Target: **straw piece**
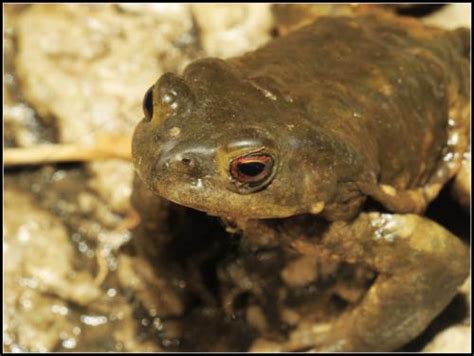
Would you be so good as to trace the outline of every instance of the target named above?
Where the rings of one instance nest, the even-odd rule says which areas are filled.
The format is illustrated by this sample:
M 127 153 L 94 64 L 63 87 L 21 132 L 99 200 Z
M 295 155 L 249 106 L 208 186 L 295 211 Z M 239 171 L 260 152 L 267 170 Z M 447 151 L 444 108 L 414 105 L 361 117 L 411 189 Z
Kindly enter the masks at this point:
M 29 165 L 38 165 L 47 163 L 64 162 L 88 162 L 100 160 L 116 159 L 131 160 L 131 137 L 122 135 L 104 135 L 97 137 L 95 145 L 67 144 L 48 144 L 31 147 L 21 148 L 5 148 L 3 154 L 4 166 Z

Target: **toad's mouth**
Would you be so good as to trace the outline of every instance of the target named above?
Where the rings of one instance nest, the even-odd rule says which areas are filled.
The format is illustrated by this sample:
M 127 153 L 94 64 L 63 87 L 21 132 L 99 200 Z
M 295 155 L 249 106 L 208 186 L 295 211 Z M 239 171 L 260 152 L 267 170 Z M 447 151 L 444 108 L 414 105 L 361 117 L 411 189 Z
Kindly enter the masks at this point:
M 170 351 L 211 350 L 215 347 L 227 351 L 248 351 L 254 341 L 260 338 L 274 339 L 278 342 L 285 340 L 298 325 L 288 314 L 302 319 L 308 314 L 322 322 L 333 318 L 359 301 L 372 282 L 374 277 L 369 270 L 361 279 L 361 267 L 317 258 L 315 262 L 296 262 L 302 258 L 280 244 L 249 239 L 235 220 L 222 219 L 169 201 L 165 206 L 167 217 L 163 227 L 169 235 L 164 248 L 160 268 L 165 268 L 169 264 L 171 270 L 181 270 L 184 283 L 185 309 L 178 319 L 182 328 L 178 344 L 169 347 L 165 339 L 166 332 L 158 334 L 165 349 Z M 264 220 L 268 227 L 283 231 L 296 222 L 293 218 Z M 309 228 L 308 216 L 298 218 L 297 225 L 302 229 Z M 300 263 L 296 274 L 290 272 L 295 269 L 295 264 Z M 303 274 L 305 282 L 300 282 Z
M 260 220 L 267 219 L 282 219 L 291 217 L 299 213 L 303 208 L 292 205 L 283 205 L 277 201 L 269 201 L 259 202 L 254 196 L 248 195 L 243 195 L 223 189 L 216 189 L 214 184 L 203 181 L 199 187 L 188 182 L 182 182 L 171 179 L 165 179 L 161 180 L 156 180 L 148 187 L 158 195 L 176 204 L 206 213 L 209 215 L 231 219 L 256 219 Z

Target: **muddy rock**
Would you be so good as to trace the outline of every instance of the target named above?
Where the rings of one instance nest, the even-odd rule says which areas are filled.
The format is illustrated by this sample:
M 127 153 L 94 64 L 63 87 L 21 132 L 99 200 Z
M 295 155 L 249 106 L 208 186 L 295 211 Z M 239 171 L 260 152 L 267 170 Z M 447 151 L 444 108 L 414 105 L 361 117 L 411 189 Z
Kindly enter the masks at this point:
M 445 328 L 435 335 L 423 349 L 424 352 L 456 353 L 469 353 L 471 350 L 471 334 L 470 315 L 466 315 L 461 322 L 456 323 Z M 463 302 L 465 309 L 469 312 L 471 309 L 471 294 L 470 289 L 471 279 L 469 276 L 459 289 L 459 293 L 458 298 Z
M 471 205 L 470 203 L 471 193 L 471 153 L 467 152 L 464 157 L 461 169 L 457 176 L 455 177 L 453 187 L 453 195 L 457 201 L 459 201 L 462 207 L 469 213 Z
M 89 167 L 94 174 L 94 177 L 88 182 L 91 188 L 104 200 L 113 211 L 122 214 L 128 213 L 131 209 L 130 200 L 132 189 L 132 184 L 134 171 L 132 163 L 116 160 L 110 160 L 112 161 L 90 163 Z
M 59 344 L 65 333 L 72 332 L 73 326 L 67 317 L 68 311 L 67 302 L 85 305 L 98 298 L 100 292 L 90 276 L 80 272 L 72 273 L 74 252 L 64 227 L 58 219 L 35 206 L 28 194 L 20 191 L 7 189 L 4 193 L 5 214 L 4 237 L 4 253 L 5 257 L 4 272 L 5 281 L 4 310 L 4 329 L 6 326 L 7 344 L 13 352 L 18 347 L 27 351 L 51 351 Z
M 442 8 L 438 11 L 434 12 L 422 19 L 426 24 L 448 29 L 454 29 L 458 27 L 471 27 L 471 5 L 467 3 L 462 4 L 453 4 L 447 5 Z
M 208 56 L 214 56 L 224 58 L 236 56 L 256 48 L 269 40 L 273 22 L 269 4 L 193 4 L 192 7 L 193 14 L 200 31 L 202 45 L 204 50 Z
M 17 72 L 25 97 L 36 109 L 43 119 L 58 125 L 60 142 L 93 142 L 96 133 L 113 132 L 130 134 L 141 115 L 141 103 L 143 94 L 163 71 L 176 69 L 189 59 L 178 46 L 183 37 L 189 36 L 193 28 L 190 14 L 184 10 L 164 14 L 163 8 L 135 7 L 131 4 L 127 6 L 70 4 L 72 5 L 33 5 L 23 12 L 18 20 L 18 54 L 16 60 Z
M 100 292 L 92 279 L 79 272 L 71 273 L 74 255 L 74 250 L 69 242 L 67 232 L 59 220 L 45 211 L 35 207 L 28 195 L 17 191 L 6 190 L 4 195 L 5 201 L 5 220 L 9 223 L 4 227 L 5 249 L 8 253 L 8 258 L 5 267 L 5 272 L 19 273 L 22 278 L 30 279 L 39 291 L 51 294 L 81 305 L 88 304 L 99 296 Z
M 23 101 L 22 95 L 19 90 L 17 79 L 14 74 L 14 62 L 16 47 L 16 31 L 17 19 L 19 15 L 27 6 L 15 4 L 11 4 L 4 7 L 5 12 L 3 37 L 4 49 L 4 64 L 3 71 L 4 75 L 3 86 L 3 116 L 5 132 L 4 139 L 4 146 L 9 147 L 26 147 L 35 145 L 43 142 L 52 137 L 53 130 L 48 130 L 41 126 L 41 123 L 34 110 Z
M 160 351 L 159 346 L 151 340 L 139 338 L 139 326 L 134 314 L 133 306 L 125 295 L 121 294 L 121 286 L 116 284 L 113 277 L 116 261 L 115 257 L 116 251 L 128 238 L 128 234 L 120 231 L 98 233 L 95 254 L 97 258 L 97 268 L 92 271 L 78 267 L 83 265 L 85 256 L 76 252 L 66 227 L 60 219 L 38 206 L 29 193 L 13 187 L 9 184 L 5 192 L 4 263 L 4 347 L 10 351 L 39 351 L 43 352 L 56 351 Z
M 432 341 L 422 350 L 425 352 L 448 353 L 469 353 L 471 350 L 471 329 L 470 325 L 459 324 L 461 325 L 455 325 L 445 329 L 436 335 Z

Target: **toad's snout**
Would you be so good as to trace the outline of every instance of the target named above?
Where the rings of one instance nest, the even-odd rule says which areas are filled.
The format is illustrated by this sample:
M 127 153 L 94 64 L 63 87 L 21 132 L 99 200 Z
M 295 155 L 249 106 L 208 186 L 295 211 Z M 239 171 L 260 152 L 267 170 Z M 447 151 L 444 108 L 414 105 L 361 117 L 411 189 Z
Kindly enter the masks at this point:
M 160 156 L 157 164 L 158 174 L 172 177 L 187 176 L 191 178 L 200 178 L 208 174 L 210 170 L 209 166 L 212 159 L 212 151 L 208 149 L 200 147 L 190 147 L 186 145 L 177 145 L 177 146 L 168 151 L 163 152 Z

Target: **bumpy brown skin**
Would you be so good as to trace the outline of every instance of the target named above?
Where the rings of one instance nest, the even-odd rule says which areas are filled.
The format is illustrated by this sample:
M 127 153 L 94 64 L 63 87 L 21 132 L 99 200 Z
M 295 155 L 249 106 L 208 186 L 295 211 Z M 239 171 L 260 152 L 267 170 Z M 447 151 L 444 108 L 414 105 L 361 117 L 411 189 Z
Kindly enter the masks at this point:
M 467 146 L 469 126 L 469 34 L 466 29 L 449 32 L 423 26 L 414 20 L 398 19 L 389 15 L 370 15 L 358 17 L 321 18 L 315 23 L 271 42 L 260 49 L 230 60 L 203 59 L 189 65 L 181 78 L 168 72 L 152 88 L 152 113 L 136 127 L 133 143 L 133 156 L 137 172 L 150 189 L 169 200 L 222 217 L 234 219 L 250 237 L 262 219 L 287 217 L 305 213 L 318 214 L 333 223 L 320 247 L 314 249 L 306 247 L 316 243 L 307 235 L 301 253 L 316 253 L 321 248 L 373 267 L 380 275 L 360 306 L 335 323 L 328 334 L 320 339 L 311 333 L 296 333 L 283 349 L 313 348 L 323 350 L 393 350 L 420 333 L 450 300 L 468 272 L 468 251 L 454 236 L 434 223 L 417 216 L 384 215 L 385 220 L 378 215 L 359 214 L 368 195 L 395 213 L 421 213 L 446 181 L 456 174 Z M 243 195 L 229 172 L 229 164 L 233 158 L 257 150 L 274 158 L 273 174 L 260 190 Z

